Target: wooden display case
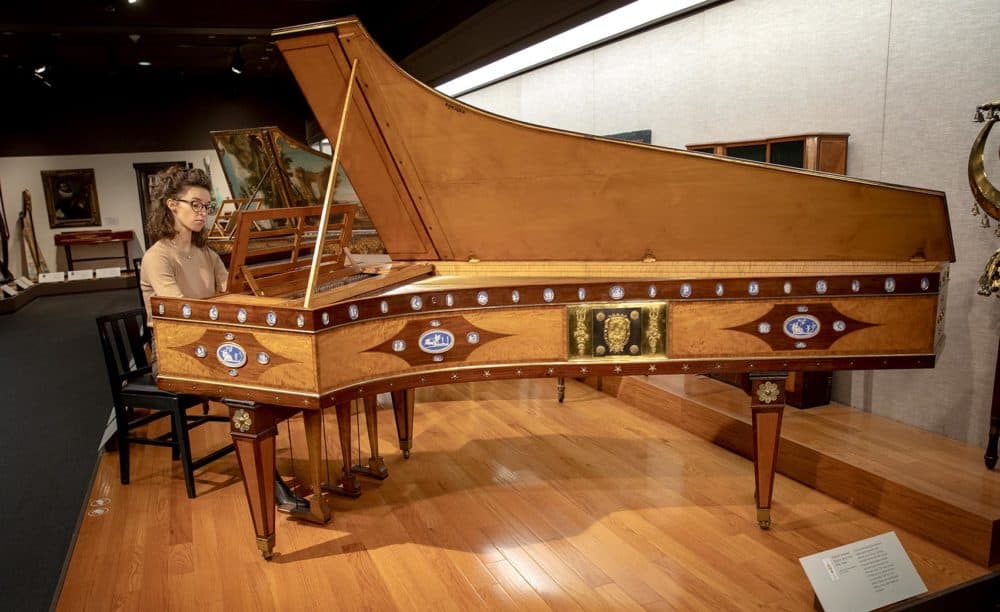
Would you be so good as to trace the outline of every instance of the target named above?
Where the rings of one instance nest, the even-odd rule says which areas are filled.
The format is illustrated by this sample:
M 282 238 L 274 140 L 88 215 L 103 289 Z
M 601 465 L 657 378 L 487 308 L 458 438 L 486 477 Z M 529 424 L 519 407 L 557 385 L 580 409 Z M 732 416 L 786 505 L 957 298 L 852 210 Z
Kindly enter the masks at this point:
M 782 165 L 842 174 L 846 173 L 848 133 L 818 133 L 741 141 L 694 144 L 685 145 L 688 150 Z

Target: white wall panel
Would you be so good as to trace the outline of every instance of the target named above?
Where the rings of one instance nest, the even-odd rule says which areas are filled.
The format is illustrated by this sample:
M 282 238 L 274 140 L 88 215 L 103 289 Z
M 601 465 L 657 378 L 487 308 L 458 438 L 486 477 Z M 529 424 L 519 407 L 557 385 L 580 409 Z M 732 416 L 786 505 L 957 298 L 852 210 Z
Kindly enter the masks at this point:
M 735 140 L 820 131 L 850 133 L 848 175 L 943 190 L 948 194 L 958 259 L 951 269 L 945 349 L 935 370 L 876 372 L 837 375 L 836 397 L 868 410 L 979 445 L 985 444 L 1000 321 L 1000 302 L 975 295 L 975 284 L 986 260 L 1000 242 L 967 213 L 972 202 L 965 176 L 969 147 L 980 126 L 970 122 L 975 105 L 1000 97 L 1000 71 L 995 67 L 1000 40 L 1000 4 L 995 0 L 840 0 L 829 2 L 803 2 L 799 0 L 733 0 L 467 95 L 467 102 L 515 118 L 560 128 L 602 134 L 650 128 L 654 144 L 681 148 L 688 143 Z M 995 153 L 1000 136 L 990 146 L 990 170 L 1000 183 L 1000 168 Z
M 130 257 L 140 257 L 144 251 L 141 216 L 134 163 L 169 161 L 187 161 L 202 169 L 204 159 L 209 159 L 213 183 L 223 198 L 230 196 L 217 155 L 213 150 L 58 156 L 0 157 L 0 180 L 11 237 L 10 250 L 11 260 L 10 269 L 17 277 L 21 270 L 20 243 L 16 228 L 18 215 L 22 207 L 22 190 L 30 190 L 32 198 L 32 213 L 38 246 L 50 270 L 67 270 L 63 249 L 55 246 L 54 235 L 64 231 L 80 231 L 101 229 L 133 230 L 137 238 L 130 244 Z M 50 228 L 41 174 L 42 170 L 82 169 L 94 168 L 99 208 L 102 225 L 89 227 Z M 115 246 L 98 251 L 96 246 L 74 248 L 74 257 L 85 257 L 103 254 L 119 255 L 121 247 Z M 96 267 L 108 267 L 122 264 L 121 260 L 82 262 L 77 268 Z

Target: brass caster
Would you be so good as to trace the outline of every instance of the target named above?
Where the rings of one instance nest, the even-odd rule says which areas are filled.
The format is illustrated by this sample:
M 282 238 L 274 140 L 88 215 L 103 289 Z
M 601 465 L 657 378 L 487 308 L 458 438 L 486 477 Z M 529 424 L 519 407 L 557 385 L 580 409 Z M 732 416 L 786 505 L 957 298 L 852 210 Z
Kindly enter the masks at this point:
M 258 548 L 265 560 L 272 560 L 275 537 L 276 536 L 272 535 L 268 537 L 256 537 L 256 543 Z
M 382 457 L 371 457 L 367 466 L 361 465 L 355 465 L 351 468 L 353 473 L 380 480 L 385 480 L 388 476 L 388 471 L 385 465 Z
M 759 508 L 757 510 L 757 520 L 758 524 L 761 529 L 765 530 L 770 529 L 771 523 L 770 508 L 763 509 Z

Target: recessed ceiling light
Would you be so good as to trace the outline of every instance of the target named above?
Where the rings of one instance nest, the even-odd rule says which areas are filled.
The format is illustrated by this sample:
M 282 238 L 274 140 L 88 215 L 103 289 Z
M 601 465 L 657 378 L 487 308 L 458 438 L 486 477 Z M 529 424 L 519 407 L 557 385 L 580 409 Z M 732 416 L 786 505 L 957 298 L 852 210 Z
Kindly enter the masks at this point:
M 142 60 L 143 61 L 138 61 L 138 65 L 140 66 L 147 67 L 152 65 L 150 61 Z
M 548 62 L 613 39 L 622 35 L 705 6 L 713 4 L 718 0 L 638 0 L 608 13 L 437 86 L 437 90 L 447 95 L 456 97 L 487 84 L 530 70 Z
M 128 2 L 128 4 L 133 5 L 138 3 L 138 0 L 127 0 Z

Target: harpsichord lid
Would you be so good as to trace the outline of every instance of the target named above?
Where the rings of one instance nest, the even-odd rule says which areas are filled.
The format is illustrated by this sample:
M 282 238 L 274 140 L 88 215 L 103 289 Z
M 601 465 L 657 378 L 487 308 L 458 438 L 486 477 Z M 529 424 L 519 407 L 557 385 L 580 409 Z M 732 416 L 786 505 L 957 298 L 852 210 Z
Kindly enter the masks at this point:
M 358 76 L 347 118 L 340 160 L 392 257 L 397 260 L 522 260 L 639 261 L 649 251 L 659 260 L 780 261 L 954 261 L 954 253 L 944 193 L 619 141 L 536 126 L 494 115 L 443 95 L 413 79 L 385 55 L 356 19 L 348 18 L 275 31 L 280 48 L 326 135 L 337 134 L 351 61 L 358 59 Z

